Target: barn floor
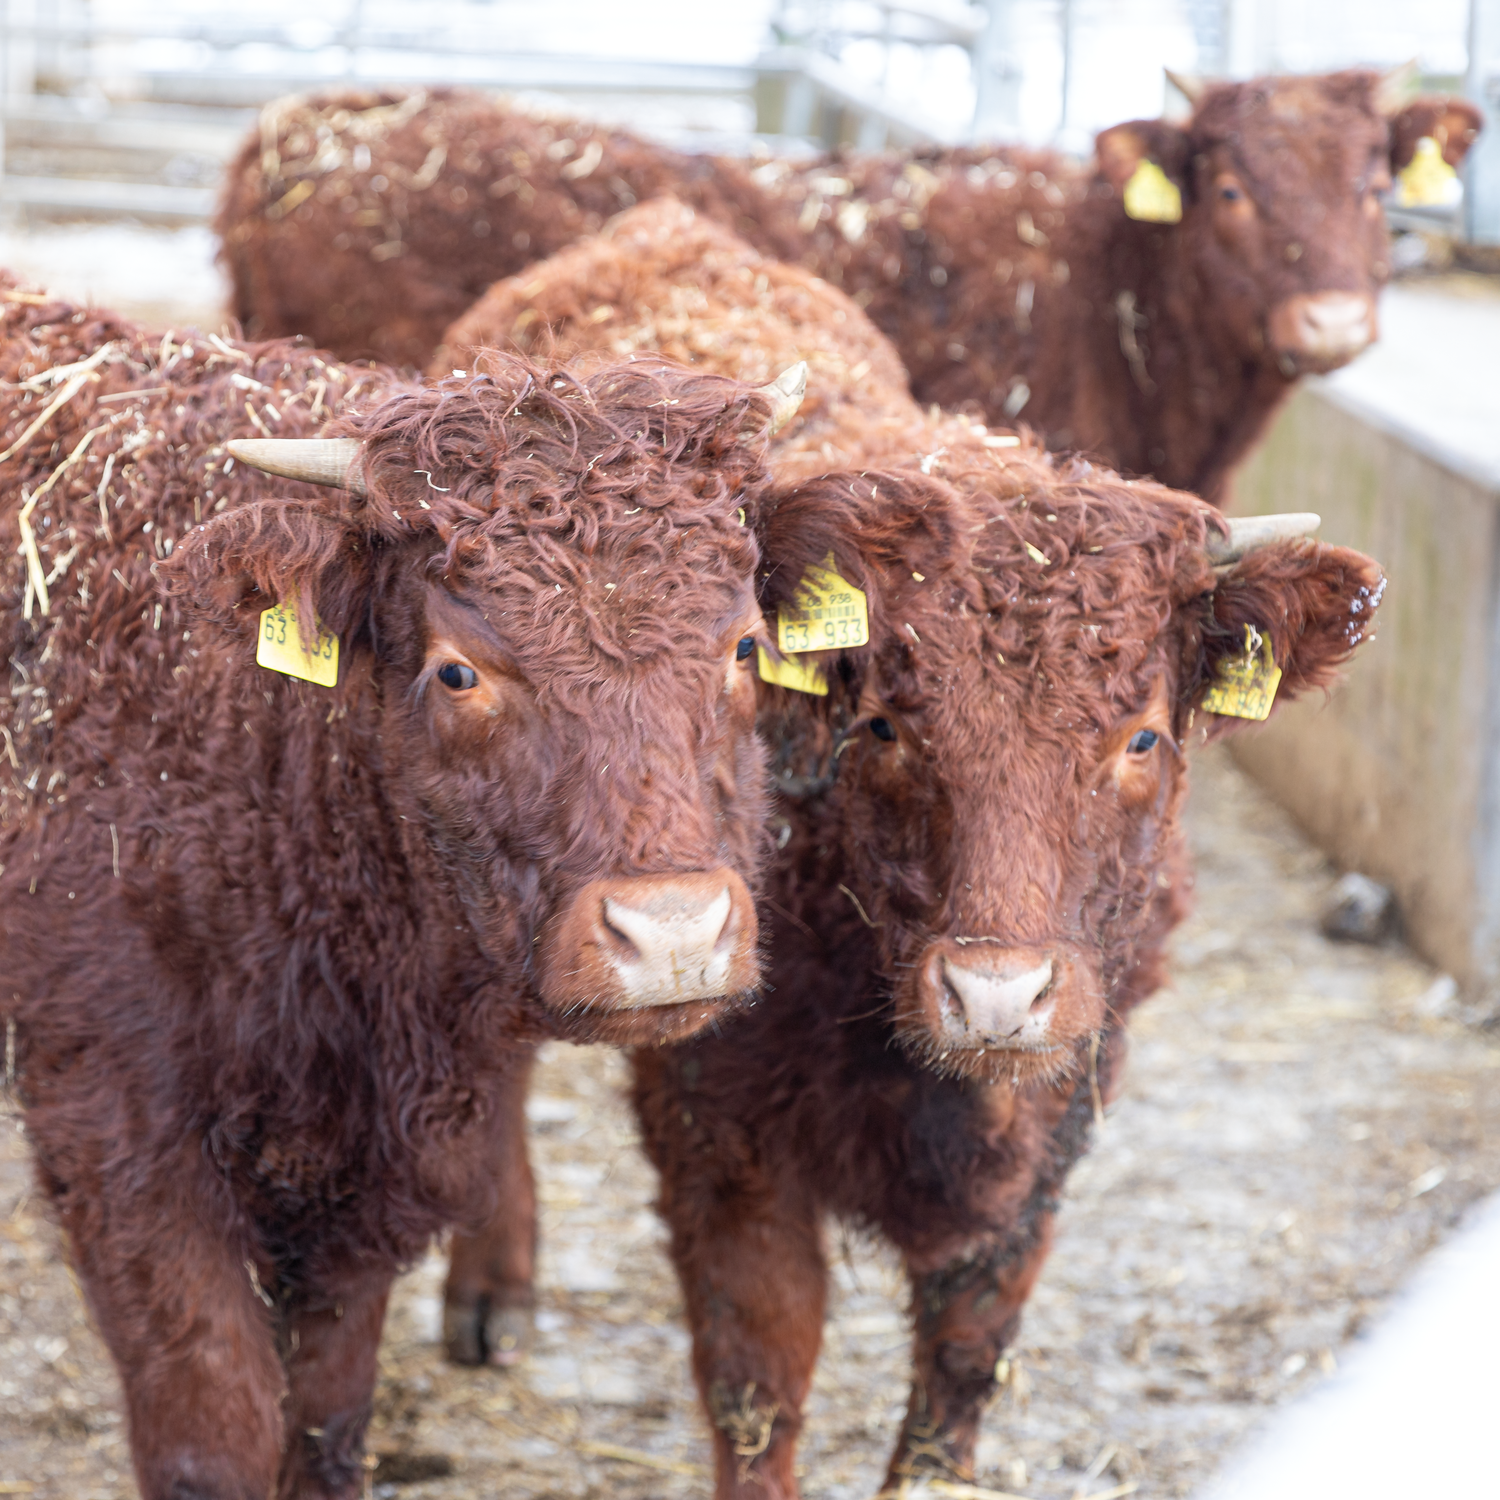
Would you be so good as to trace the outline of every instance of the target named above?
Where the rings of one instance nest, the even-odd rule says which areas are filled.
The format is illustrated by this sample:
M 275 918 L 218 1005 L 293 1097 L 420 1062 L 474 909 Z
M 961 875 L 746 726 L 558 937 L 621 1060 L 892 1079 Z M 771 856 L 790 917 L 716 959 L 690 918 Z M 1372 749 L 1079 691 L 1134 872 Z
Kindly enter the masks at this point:
M 1072 1182 L 1057 1247 L 1026 1319 L 1011 1386 L 989 1414 L 976 1478 L 984 1488 L 1045 1500 L 1186 1495 L 1266 1412 L 1333 1368 L 1347 1339 L 1478 1196 L 1500 1186 L 1500 1039 L 1452 1020 L 1446 983 L 1403 950 L 1335 947 L 1318 936 L 1313 918 L 1333 872 L 1218 750 L 1199 756 L 1190 826 L 1200 866 L 1198 914 L 1177 937 L 1176 984 L 1138 1015 L 1128 1088 Z M 435 1254 L 401 1282 L 388 1328 L 372 1446 L 381 1455 L 373 1492 L 417 1500 L 468 1497 L 685 1497 L 703 1494 L 705 1442 L 687 1376 L 677 1294 L 649 1208 L 653 1185 L 617 1093 L 624 1068 L 611 1052 L 555 1047 L 542 1065 L 532 1113 L 544 1208 L 540 1349 L 519 1374 L 451 1370 L 434 1347 L 442 1264 Z M 19 1123 L 0 1119 L 0 1494 L 69 1500 L 133 1495 L 115 1382 L 60 1256 L 58 1239 L 30 1188 Z M 904 1401 L 905 1345 L 899 1274 L 880 1249 L 833 1234 L 837 1283 L 804 1451 L 807 1494 L 832 1500 L 873 1494 Z

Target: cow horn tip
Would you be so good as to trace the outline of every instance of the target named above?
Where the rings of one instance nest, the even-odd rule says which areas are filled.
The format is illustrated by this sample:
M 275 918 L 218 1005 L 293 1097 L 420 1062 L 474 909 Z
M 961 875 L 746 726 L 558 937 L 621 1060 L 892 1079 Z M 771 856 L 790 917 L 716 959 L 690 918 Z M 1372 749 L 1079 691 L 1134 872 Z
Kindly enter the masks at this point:
M 343 488 L 359 496 L 365 495 L 363 478 L 358 466 L 363 444 L 351 438 L 261 439 L 238 438 L 228 442 L 225 449 L 236 461 L 280 477 L 326 486 Z
M 1211 561 L 1217 565 L 1235 562 L 1254 549 L 1279 541 L 1313 536 L 1321 526 L 1321 517 L 1314 513 L 1286 513 L 1222 519 L 1227 534 L 1221 534 L 1210 528 L 1207 540 L 1207 550 Z
M 773 435 L 787 424 L 797 412 L 805 395 L 809 372 L 807 361 L 799 361 L 782 372 L 772 381 L 757 390 L 770 401 L 771 415 L 767 435 Z
M 1167 79 L 1187 100 L 1195 109 L 1209 89 L 1207 80 L 1198 75 L 1172 69 L 1165 67 L 1164 72 Z

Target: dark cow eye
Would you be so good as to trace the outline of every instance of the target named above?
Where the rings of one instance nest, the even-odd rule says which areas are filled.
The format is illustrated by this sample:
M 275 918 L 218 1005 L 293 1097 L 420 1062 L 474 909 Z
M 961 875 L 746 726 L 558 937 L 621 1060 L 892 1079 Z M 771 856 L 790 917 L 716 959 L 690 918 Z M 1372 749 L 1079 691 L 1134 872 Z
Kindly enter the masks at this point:
M 874 717 L 869 724 L 870 731 L 879 739 L 886 742 L 896 741 L 897 731 L 888 719 L 881 717 Z
M 443 685 L 454 691 L 462 691 L 475 687 L 478 680 L 477 672 L 470 666 L 455 662 L 446 662 L 438 671 L 436 675 Z
M 755 641 L 753 636 L 745 636 L 737 643 L 735 655 L 737 661 L 744 662 L 751 656 L 755 648 Z
M 1219 190 L 1221 199 L 1227 202 L 1237 202 L 1243 197 L 1242 191 L 1237 186 L 1230 184 L 1221 185 Z
M 1143 754 L 1149 751 L 1157 744 L 1159 737 L 1158 732 L 1148 729 L 1143 729 L 1136 732 L 1130 741 L 1128 747 L 1129 754 Z

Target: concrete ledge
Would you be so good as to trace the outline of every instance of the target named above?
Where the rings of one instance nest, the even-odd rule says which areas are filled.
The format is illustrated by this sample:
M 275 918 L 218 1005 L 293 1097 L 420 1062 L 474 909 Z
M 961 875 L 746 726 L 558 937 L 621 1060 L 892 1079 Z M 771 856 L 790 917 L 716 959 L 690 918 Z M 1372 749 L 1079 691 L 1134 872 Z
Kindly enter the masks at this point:
M 1299 390 L 1238 482 L 1236 509 L 1243 513 L 1310 510 L 1324 516 L 1322 539 L 1367 551 L 1384 565 L 1390 582 L 1375 636 L 1329 701 L 1291 704 L 1263 728 L 1237 736 L 1235 756 L 1343 867 L 1358 869 L 1394 887 L 1413 946 L 1454 975 L 1472 1000 L 1500 995 L 1500 578 L 1500 382 L 1465 364 L 1461 340 L 1432 338 L 1431 294 L 1399 306 L 1395 339 L 1333 381 L 1310 383 Z M 1500 328 L 1500 302 L 1448 310 L 1478 338 Z

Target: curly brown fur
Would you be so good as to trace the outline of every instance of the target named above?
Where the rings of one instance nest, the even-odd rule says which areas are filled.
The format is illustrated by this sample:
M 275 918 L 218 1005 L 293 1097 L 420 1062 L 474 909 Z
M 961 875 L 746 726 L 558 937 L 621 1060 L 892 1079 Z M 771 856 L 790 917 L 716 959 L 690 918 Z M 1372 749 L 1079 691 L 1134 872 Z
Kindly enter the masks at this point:
M 783 480 L 879 460 L 876 434 L 885 434 L 890 453 L 903 458 L 914 452 L 921 418 L 896 351 L 843 292 L 805 271 L 761 255 L 722 225 L 674 199 L 662 197 L 626 210 L 607 223 L 599 234 L 495 284 L 448 329 L 429 369 L 436 376 L 457 367 L 485 369 L 490 349 L 536 355 L 547 349 L 566 349 L 570 359 L 631 357 L 650 352 L 761 384 L 800 360 L 809 364 L 807 392 L 795 417 L 777 436 L 773 449 L 777 475 Z
M 753 735 L 754 685 L 735 647 L 757 624 L 753 519 L 765 495 L 764 400 L 739 382 L 646 363 L 588 374 L 512 360 L 483 377 L 420 388 L 289 343 L 239 345 L 190 331 L 149 342 L 127 322 L 4 282 L 0 298 L 0 645 L 9 664 L 0 701 L 0 1021 L 15 1027 L 17 1085 L 39 1171 L 125 1384 L 139 1482 L 144 1495 L 354 1494 L 386 1286 L 442 1224 L 490 1203 L 484 1171 L 532 1041 L 545 1034 L 635 1040 L 678 1036 L 722 1012 L 734 997 L 624 1013 L 546 1004 L 556 914 L 600 876 L 647 881 L 714 869 L 753 883 L 765 836 L 764 756 Z M 268 478 L 228 460 L 230 438 L 311 435 L 322 428 L 361 439 L 368 498 Z M 340 637 L 338 685 L 320 689 L 254 665 L 259 611 L 286 598 Z M 478 663 L 478 686 L 452 693 L 436 675 L 456 657 Z

